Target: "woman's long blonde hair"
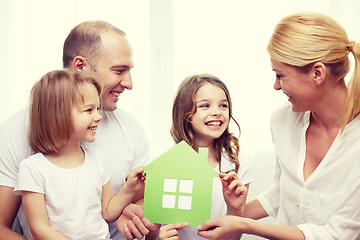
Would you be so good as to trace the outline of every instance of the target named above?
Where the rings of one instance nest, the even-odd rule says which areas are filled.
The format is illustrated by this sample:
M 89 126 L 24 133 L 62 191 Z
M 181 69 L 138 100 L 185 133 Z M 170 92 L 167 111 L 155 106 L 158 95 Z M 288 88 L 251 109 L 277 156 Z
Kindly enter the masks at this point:
M 329 69 L 331 74 L 337 79 L 343 81 L 349 70 L 349 65 L 348 53 L 352 52 L 355 58 L 355 69 L 351 79 L 348 85 L 349 91 L 343 118 L 342 130 L 344 129 L 348 121 L 353 119 L 360 111 L 360 67 L 359 63 L 360 59 L 360 44 L 350 41 L 344 29 L 335 21 L 329 17 L 323 14 L 312 12 L 302 12 L 284 17 L 276 27 L 267 48 L 271 58 L 276 61 L 287 64 L 296 68 L 302 72 L 308 71 L 313 64 L 317 62 L 322 62 Z

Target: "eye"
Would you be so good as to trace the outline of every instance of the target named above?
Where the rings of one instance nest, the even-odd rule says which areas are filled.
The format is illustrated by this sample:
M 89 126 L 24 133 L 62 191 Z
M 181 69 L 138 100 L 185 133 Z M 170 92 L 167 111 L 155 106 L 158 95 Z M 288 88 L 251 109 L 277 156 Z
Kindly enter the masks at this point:
M 276 78 L 280 80 L 283 76 L 284 75 L 276 74 Z
M 126 70 L 127 69 L 116 69 L 114 70 L 117 75 L 119 75 L 123 74 Z
M 228 104 L 224 103 L 225 104 L 221 104 L 220 107 L 223 108 L 228 108 Z
M 93 108 L 87 108 L 86 107 L 85 112 L 91 113 Z
M 209 104 L 202 104 L 197 107 L 199 108 L 208 108 L 209 106 Z

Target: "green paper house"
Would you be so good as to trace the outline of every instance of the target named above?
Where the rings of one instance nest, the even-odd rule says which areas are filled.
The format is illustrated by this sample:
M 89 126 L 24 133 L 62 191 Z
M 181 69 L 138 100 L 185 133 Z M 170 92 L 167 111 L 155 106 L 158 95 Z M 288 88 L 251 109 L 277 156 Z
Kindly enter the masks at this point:
M 146 176 L 144 199 L 144 217 L 155 223 L 167 224 L 179 222 L 188 222 L 190 226 L 197 226 L 207 219 L 210 219 L 211 213 L 211 208 L 212 190 L 214 177 L 219 177 L 219 175 L 208 163 L 208 148 L 199 148 L 199 154 L 183 140 L 145 167 L 144 171 Z

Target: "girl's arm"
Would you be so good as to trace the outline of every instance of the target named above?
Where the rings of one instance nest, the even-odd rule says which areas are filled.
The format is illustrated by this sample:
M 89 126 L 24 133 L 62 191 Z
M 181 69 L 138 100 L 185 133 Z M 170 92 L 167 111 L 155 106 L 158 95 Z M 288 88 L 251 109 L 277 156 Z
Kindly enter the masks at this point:
M 111 187 L 110 182 L 104 185 L 102 189 L 102 197 L 101 201 L 102 209 L 102 215 L 104 219 L 108 222 L 112 222 L 116 220 L 120 215 L 125 207 L 130 203 L 131 203 L 135 195 L 140 191 L 144 189 L 145 175 L 141 172 L 143 172 L 144 166 L 138 166 L 133 169 L 130 173 L 128 178 L 126 182 L 119 192 L 114 196 Z
M 209 220 L 202 223 L 198 228 L 198 234 L 203 237 L 213 240 L 227 239 L 233 236 L 240 234 L 252 234 L 263 237 L 267 239 L 288 240 L 288 239 L 297 240 L 305 240 L 304 236 L 300 229 L 294 226 L 285 226 L 267 223 L 247 218 L 226 215 L 226 216 Z
M 24 210 L 28 223 L 29 227 L 34 238 L 38 240 L 44 239 L 63 240 L 67 239 L 58 232 L 50 227 L 47 211 L 45 203 L 45 198 L 44 194 L 36 193 L 34 192 L 22 191 L 22 201 Z
M 161 226 L 159 230 L 155 232 L 152 232 L 148 235 L 147 235 L 145 239 L 148 240 L 163 240 L 174 239 L 178 239 L 178 231 L 188 226 L 188 223 L 186 222 L 182 222 L 180 223 L 175 223 Z
M 263 218 L 268 217 L 268 214 L 257 199 L 253 199 L 253 200 L 246 204 L 244 216 L 245 217 L 257 220 Z

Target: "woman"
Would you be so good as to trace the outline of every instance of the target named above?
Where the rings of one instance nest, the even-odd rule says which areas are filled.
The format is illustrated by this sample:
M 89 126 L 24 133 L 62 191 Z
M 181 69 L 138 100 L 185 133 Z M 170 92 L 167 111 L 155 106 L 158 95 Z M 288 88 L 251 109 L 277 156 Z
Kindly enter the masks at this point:
M 275 90 L 282 90 L 288 98 L 289 103 L 282 106 L 274 113 L 271 122 L 271 127 L 277 162 L 274 185 L 268 190 L 246 205 L 245 218 L 230 216 L 209 220 L 199 226 L 199 235 L 211 239 L 223 239 L 241 233 L 252 234 L 273 239 L 360 239 L 360 208 L 358 202 L 360 198 L 360 119 L 358 115 L 360 108 L 359 94 L 360 90 L 359 62 L 360 56 L 360 43 L 350 42 L 344 29 L 329 17 L 321 14 L 308 12 L 295 14 L 284 18 L 276 27 L 268 46 L 272 67 L 276 74 Z M 355 71 L 349 85 L 349 93 L 344 80 L 349 70 L 348 53 L 355 55 Z M 277 216 L 277 224 L 271 224 L 253 220 L 263 218 L 268 216 Z

